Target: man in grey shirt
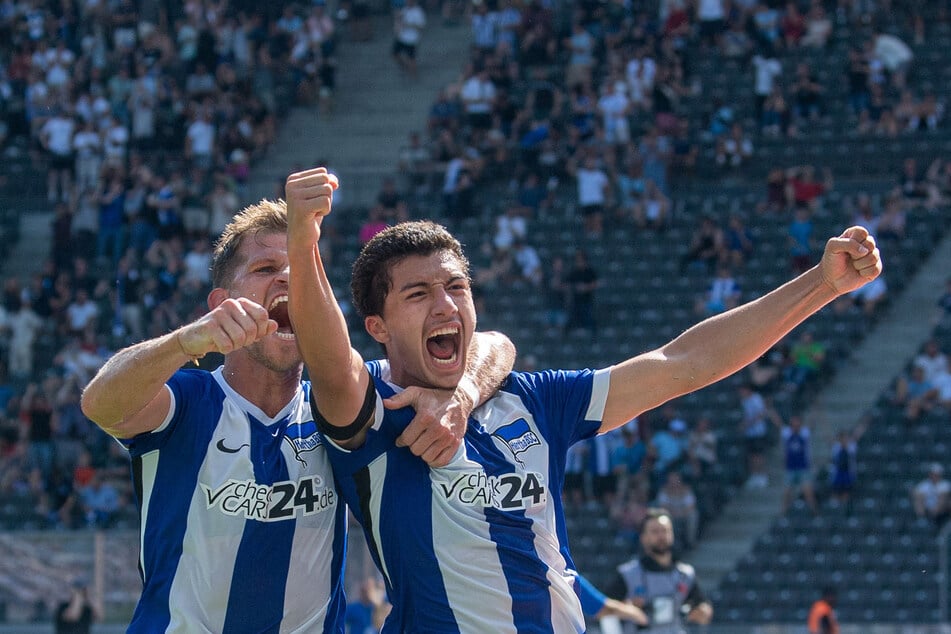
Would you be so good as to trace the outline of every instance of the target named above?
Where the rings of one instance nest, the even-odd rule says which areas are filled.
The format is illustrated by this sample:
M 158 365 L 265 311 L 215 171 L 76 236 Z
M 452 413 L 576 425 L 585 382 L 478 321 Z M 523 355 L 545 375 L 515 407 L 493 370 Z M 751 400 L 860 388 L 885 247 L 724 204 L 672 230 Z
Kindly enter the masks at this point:
M 681 634 L 685 632 L 684 623 L 707 624 L 712 620 L 713 607 L 700 588 L 693 566 L 674 558 L 672 550 L 674 542 L 673 521 L 665 509 L 650 509 L 641 526 L 640 535 L 642 555 L 619 566 L 617 579 L 609 595 L 622 597 L 644 610 L 649 619 L 649 626 L 640 630 L 660 634 Z

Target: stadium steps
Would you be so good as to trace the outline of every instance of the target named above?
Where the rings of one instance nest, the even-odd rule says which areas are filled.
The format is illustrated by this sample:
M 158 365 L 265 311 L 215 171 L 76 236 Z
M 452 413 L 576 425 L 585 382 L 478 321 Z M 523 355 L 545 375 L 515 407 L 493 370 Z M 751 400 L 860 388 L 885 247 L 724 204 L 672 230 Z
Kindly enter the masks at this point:
M 470 31 L 466 25 L 445 26 L 435 12 L 427 12 L 427 26 L 423 34 L 418 55 L 418 77 L 412 80 L 400 70 L 391 58 L 392 31 L 390 15 L 374 16 L 374 38 L 368 42 L 349 41 L 344 34 L 338 48 L 337 92 L 333 112 L 319 115 L 316 106 L 301 106 L 293 108 L 281 126 L 277 140 L 264 161 L 253 170 L 251 184 L 252 200 L 274 195 L 276 183 L 282 183 L 288 174 L 301 167 L 316 166 L 317 161 L 323 161 L 341 178 L 341 188 L 336 196 L 338 206 L 367 206 L 375 201 L 383 176 L 396 174 L 400 149 L 407 143 L 409 130 L 425 130 L 428 111 L 440 90 L 457 79 L 469 56 Z

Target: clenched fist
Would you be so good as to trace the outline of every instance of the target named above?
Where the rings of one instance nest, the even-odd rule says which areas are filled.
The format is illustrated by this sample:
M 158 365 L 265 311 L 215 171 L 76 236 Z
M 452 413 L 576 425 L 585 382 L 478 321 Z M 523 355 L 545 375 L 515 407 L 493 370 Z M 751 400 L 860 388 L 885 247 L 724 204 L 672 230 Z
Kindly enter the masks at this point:
M 316 168 L 292 174 L 286 180 L 285 191 L 288 214 L 289 240 L 296 244 L 316 244 L 320 237 L 320 226 L 323 217 L 330 213 L 334 191 L 339 185 L 337 178 L 323 167 Z

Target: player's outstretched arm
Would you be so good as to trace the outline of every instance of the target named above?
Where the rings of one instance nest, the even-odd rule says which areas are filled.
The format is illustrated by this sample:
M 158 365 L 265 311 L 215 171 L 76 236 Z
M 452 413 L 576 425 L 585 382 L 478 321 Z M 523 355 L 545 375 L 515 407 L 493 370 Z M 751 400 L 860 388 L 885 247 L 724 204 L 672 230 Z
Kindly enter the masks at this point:
M 276 331 L 277 323 L 268 318 L 267 310 L 253 301 L 243 298 L 232 299 L 224 289 L 213 289 L 208 298 L 210 311 L 199 319 L 168 334 L 139 343 L 119 351 L 108 360 L 86 387 L 82 395 L 81 406 L 85 415 L 114 437 L 125 438 L 156 429 L 164 420 L 171 405 L 170 393 L 163 386 L 183 364 L 212 352 L 230 353 Z
M 321 259 L 318 247 L 322 220 L 331 211 L 333 192 L 338 186 L 337 178 L 321 167 L 289 175 L 285 186 L 288 214 L 288 254 L 290 265 L 288 308 L 298 345 L 310 376 L 320 416 L 332 427 L 351 429 L 363 405 L 370 378 L 359 354 L 352 349 L 345 319 L 336 299 Z M 348 439 L 333 437 L 344 445 L 356 444 L 360 438 L 350 434 Z
M 660 348 L 635 357 L 612 367 L 610 385 L 601 432 L 607 431 L 671 399 L 709 385 L 745 367 L 806 319 L 837 297 L 850 292 L 875 279 L 882 272 L 882 261 L 874 240 L 864 227 L 852 227 L 826 243 L 821 263 L 758 299 L 700 322 Z

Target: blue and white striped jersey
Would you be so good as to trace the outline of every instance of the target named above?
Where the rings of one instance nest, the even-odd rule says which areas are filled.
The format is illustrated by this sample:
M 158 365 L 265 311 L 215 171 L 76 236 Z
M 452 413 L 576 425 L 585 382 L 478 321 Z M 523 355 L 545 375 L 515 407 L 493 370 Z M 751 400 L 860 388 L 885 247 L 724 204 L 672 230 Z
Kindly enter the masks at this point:
M 432 469 L 405 448 L 395 448 L 395 440 L 413 417 L 412 409 L 385 410 L 380 400 L 401 389 L 382 380 L 380 367 L 374 362 L 368 363 L 378 394 L 374 421 L 361 448 L 349 452 L 328 441 L 328 451 L 341 494 L 363 526 L 369 549 L 385 579 L 393 608 L 383 632 L 448 633 L 584 632 L 585 622 L 574 582 L 574 567 L 568 552 L 561 496 L 567 450 L 571 444 L 594 435 L 600 426 L 609 383 L 607 371 L 512 373 L 498 394 L 472 413 L 462 446 L 447 467 Z
M 141 516 L 141 551 L 139 565 L 144 587 L 128 632 L 325 632 L 342 633 L 345 604 L 343 576 L 346 535 L 346 508 L 336 493 L 323 440 L 317 433 L 308 402 L 310 386 L 307 382 L 277 416 L 270 418 L 226 384 L 220 368 L 212 373 L 196 370 L 180 370 L 166 384 L 172 396 L 171 413 L 157 430 L 123 441 L 133 458 L 133 478 Z

